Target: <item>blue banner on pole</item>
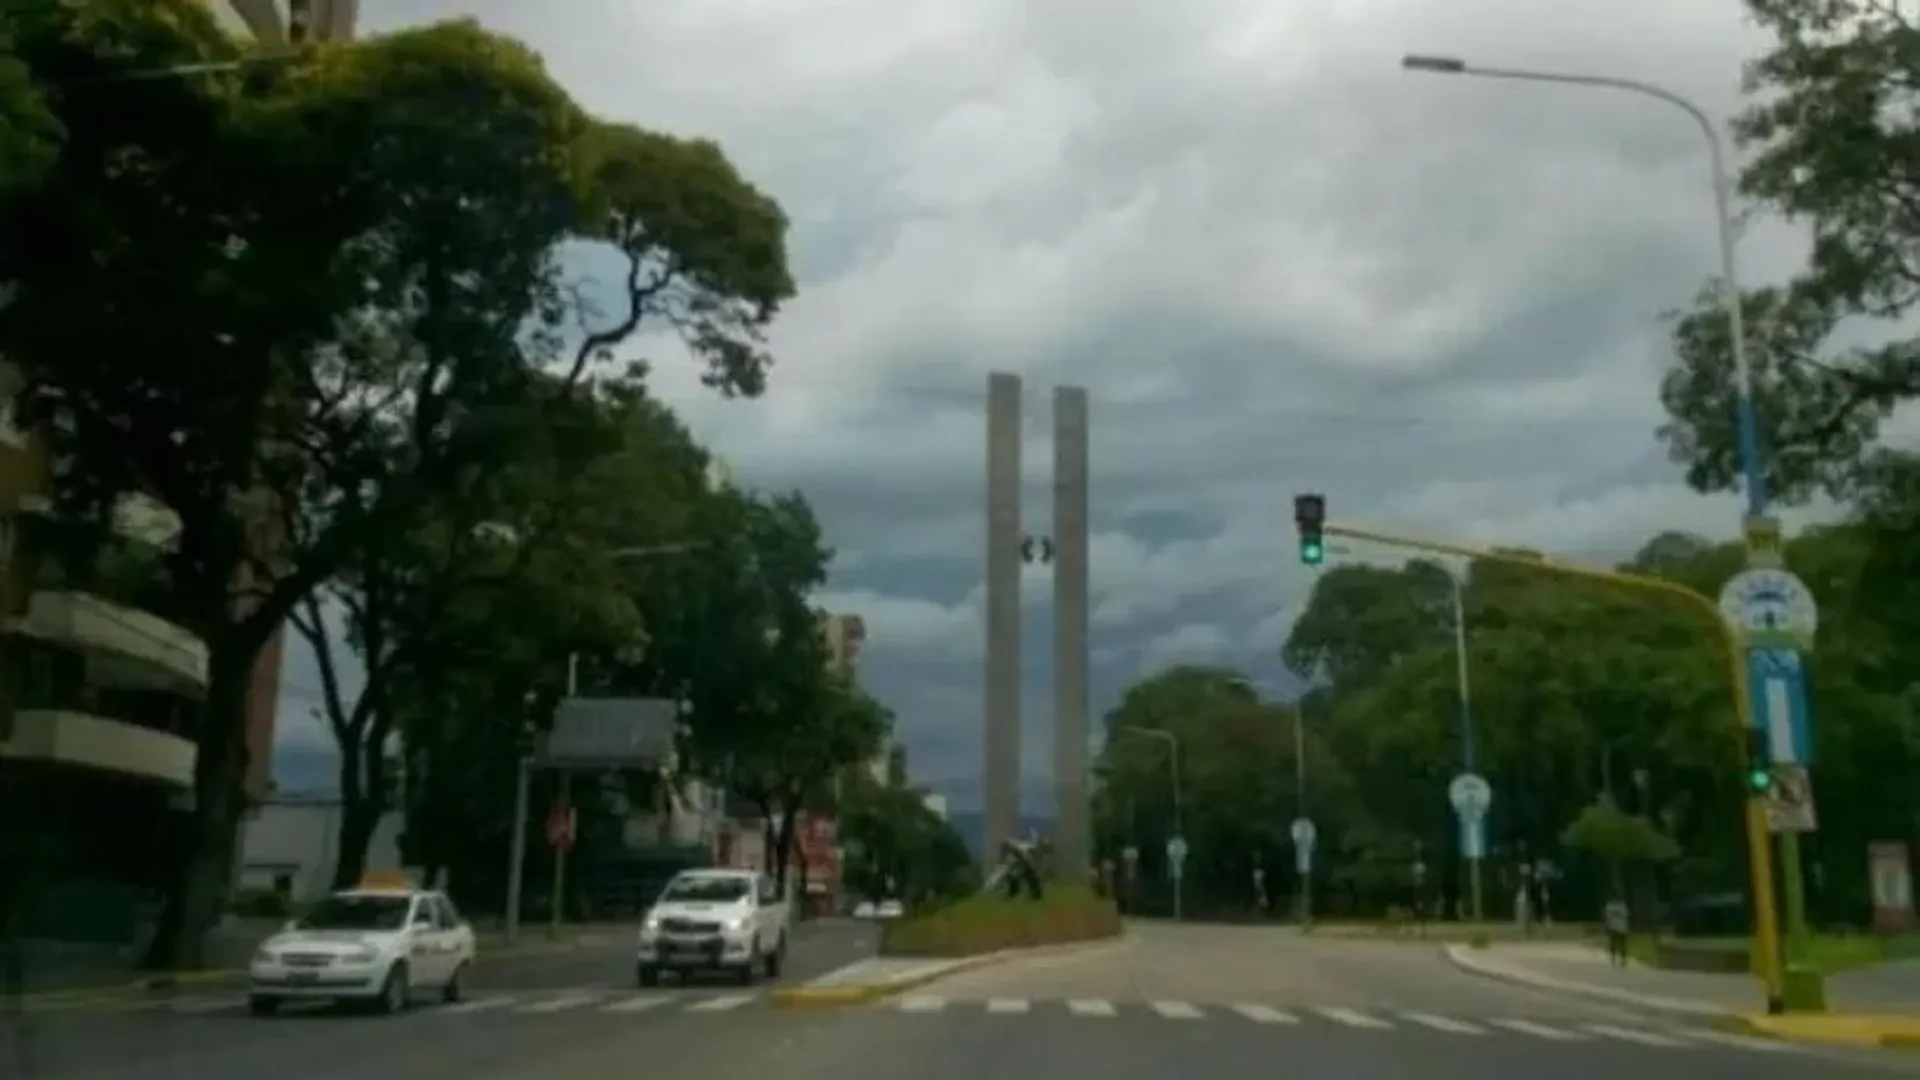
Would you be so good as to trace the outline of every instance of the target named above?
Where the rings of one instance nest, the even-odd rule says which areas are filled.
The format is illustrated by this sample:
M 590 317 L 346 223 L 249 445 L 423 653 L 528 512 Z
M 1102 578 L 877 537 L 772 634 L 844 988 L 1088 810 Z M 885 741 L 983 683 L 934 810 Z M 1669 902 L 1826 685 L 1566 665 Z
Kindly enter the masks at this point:
M 1484 820 L 1461 818 L 1460 846 L 1462 855 L 1469 860 L 1477 860 L 1485 858 Z
M 1799 652 L 1790 648 L 1754 648 L 1747 651 L 1748 683 L 1755 725 L 1764 733 L 1770 762 L 1780 765 L 1810 765 L 1813 759 L 1813 733 L 1803 658 Z

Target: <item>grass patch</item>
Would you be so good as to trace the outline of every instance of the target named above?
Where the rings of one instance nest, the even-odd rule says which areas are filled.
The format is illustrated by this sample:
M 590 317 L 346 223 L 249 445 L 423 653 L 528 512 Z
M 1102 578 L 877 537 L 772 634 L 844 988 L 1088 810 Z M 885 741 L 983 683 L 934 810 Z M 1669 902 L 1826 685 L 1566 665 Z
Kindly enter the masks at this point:
M 1042 899 L 1010 898 L 995 894 L 978 894 L 937 910 L 885 924 L 879 949 L 882 955 L 928 957 L 974 956 L 1003 950 L 1104 939 L 1119 935 L 1122 923 L 1114 904 L 1080 885 L 1049 885 Z
M 1830 975 L 1871 966 L 1890 960 L 1920 957 L 1920 935 L 1879 936 L 1870 934 L 1813 934 L 1808 941 L 1808 960 L 1822 973 Z M 1676 951 L 1688 953 L 1737 953 L 1747 957 L 1745 969 L 1752 970 L 1751 938 L 1682 938 L 1661 940 L 1651 936 L 1637 936 L 1629 942 L 1629 952 L 1634 959 L 1648 966 L 1687 969 L 1693 965 L 1664 963 L 1662 954 Z

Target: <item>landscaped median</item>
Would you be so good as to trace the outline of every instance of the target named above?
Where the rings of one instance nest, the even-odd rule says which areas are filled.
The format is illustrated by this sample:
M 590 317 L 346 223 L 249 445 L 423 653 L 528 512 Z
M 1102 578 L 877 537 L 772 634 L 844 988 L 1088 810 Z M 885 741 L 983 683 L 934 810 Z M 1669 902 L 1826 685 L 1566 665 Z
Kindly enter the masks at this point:
M 981 894 L 933 911 L 884 924 L 879 957 L 853 965 L 802 985 L 778 989 L 773 996 L 777 1005 L 827 1007 L 860 1004 L 901 993 L 955 973 L 1011 956 L 1058 948 L 1075 948 L 1119 938 L 1123 925 L 1113 904 L 1084 888 L 1053 886 L 1038 900 Z

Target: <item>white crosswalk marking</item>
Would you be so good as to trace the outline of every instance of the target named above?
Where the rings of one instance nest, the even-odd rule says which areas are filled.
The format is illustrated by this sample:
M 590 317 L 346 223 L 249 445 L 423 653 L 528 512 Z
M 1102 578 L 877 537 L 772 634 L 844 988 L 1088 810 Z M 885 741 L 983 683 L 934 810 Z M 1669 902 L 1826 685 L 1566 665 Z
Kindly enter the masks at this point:
M 1552 1041 L 1584 1041 L 1591 1037 L 1582 1033 L 1561 1029 L 1521 1019 L 1503 1019 L 1489 1020 L 1494 1026 Z
M 1200 1010 L 1191 1004 L 1183 1001 L 1156 1001 L 1151 1004 L 1152 1009 L 1161 1016 L 1168 1019 L 1191 1020 L 1203 1019 L 1203 1015 Z
M 1609 1037 L 1648 1046 L 1667 1048 L 1683 1048 L 1689 1045 L 1685 1041 L 1652 1032 L 1602 1024 L 1587 1024 L 1586 1030 Z
M 616 1014 L 630 1014 L 644 1012 L 664 1007 L 681 1000 L 677 995 L 655 994 L 641 994 L 605 1005 L 598 1011 Z
M 1242 1016 L 1257 1023 L 1268 1024 L 1299 1024 L 1298 1018 L 1290 1014 L 1256 1003 L 1233 1004 L 1232 1009 Z
M 1094 1017 L 1117 1017 L 1117 1010 L 1113 1004 L 1105 1000 L 1093 999 L 1067 1001 L 1068 1008 L 1075 1016 Z
M 526 1014 L 551 1014 L 595 1003 L 601 999 L 598 995 L 574 994 L 549 999 L 520 1006 L 515 1012 Z
M 515 1004 L 519 999 L 512 997 L 490 997 L 472 999 L 443 1006 L 435 1011 L 442 1014 L 452 1014 L 456 1015 L 487 1011 L 505 1008 Z
M 1400 1013 L 1403 1018 L 1416 1024 L 1447 1033 L 1469 1035 L 1483 1035 L 1488 1033 L 1484 1029 L 1472 1024 L 1438 1015 L 1416 1012 Z
M 944 1009 L 947 1003 L 946 999 L 935 996 L 910 996 L 899 1000 L 897 1005 L 898 1011 L 913 1013 L 927 1013 L 938 1012 Z
M 753 996 L 746 993 L 713 997 L 690 1006 L 685 1011 L 694 1012 L 725 1012 L 737 1009 L 753 1001 Z
M 1321 1008 L 1316 1010 L 1321 1016 L 1347 1026 L 1366 1029 L 1384 1029 L 1392 1027 L 1388 1023 L 1363 1013 L 1344 1008 Z
M 986 1011 L 991 1014 L 1023 1014 L 1029 1011 L 1030 1003 L 1025 999 L 995 998 L 987 1000 Z

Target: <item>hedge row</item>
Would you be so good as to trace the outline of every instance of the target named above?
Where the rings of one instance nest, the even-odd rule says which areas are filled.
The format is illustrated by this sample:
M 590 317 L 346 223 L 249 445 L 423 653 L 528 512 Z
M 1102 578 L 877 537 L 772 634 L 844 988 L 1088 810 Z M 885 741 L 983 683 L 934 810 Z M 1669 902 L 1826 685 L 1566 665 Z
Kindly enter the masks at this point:
M 1040 900 L 981 894 L 934 911 L 884 925 L 880 950 L 883 955 L 937 957 L 971 956 L 1005 950 L 1110 938 L 1121 933 L 1121 919 L 1114 904 L 1083 887 L 1052 885 Z

